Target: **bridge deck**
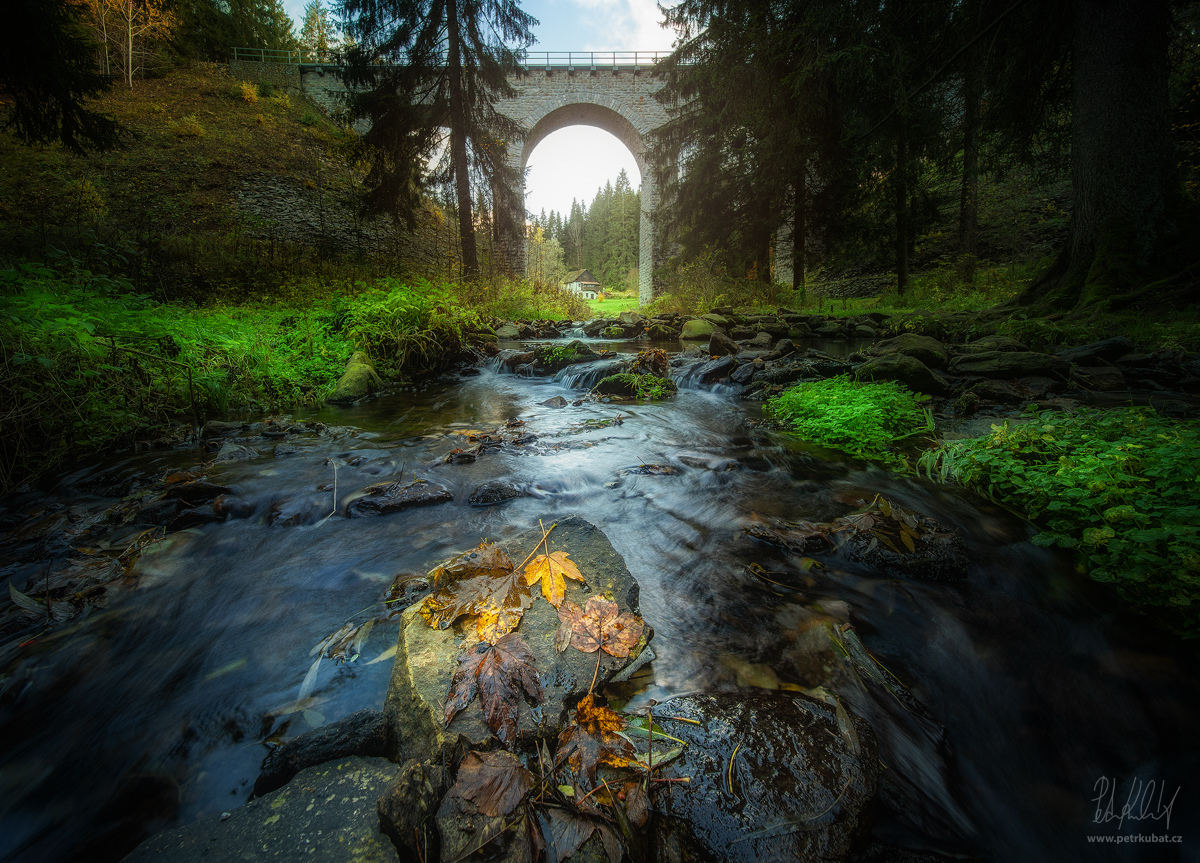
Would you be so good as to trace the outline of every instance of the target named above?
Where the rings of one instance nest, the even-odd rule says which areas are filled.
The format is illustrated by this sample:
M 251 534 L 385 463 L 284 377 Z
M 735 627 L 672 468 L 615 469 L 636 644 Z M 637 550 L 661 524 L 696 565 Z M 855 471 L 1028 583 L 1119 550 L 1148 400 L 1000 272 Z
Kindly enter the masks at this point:
M 636 70 L 652 67 L 669 56 L 670 52 L 571 51 L 567 52 L 523 52 L 520 62 L 520 67 L 528 71 L 625 70 Z M 332 52 L 313 52 L 306 50 L 296 50 L 234 47 L 231 51 L 234 60 L 306 66 L 340 66 L 340 59 Z

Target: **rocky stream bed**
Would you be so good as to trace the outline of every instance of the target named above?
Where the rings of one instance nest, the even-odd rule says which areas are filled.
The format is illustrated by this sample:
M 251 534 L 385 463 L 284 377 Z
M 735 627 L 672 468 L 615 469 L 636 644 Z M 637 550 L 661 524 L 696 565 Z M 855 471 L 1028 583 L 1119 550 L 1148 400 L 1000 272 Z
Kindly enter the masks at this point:
M 1127 614 L 1053 552 L 1029 544 L 1030 525 L 976 496 L 814 449 L 761 422 L 757 402 L 794 382 L 842 375 L 899 380 L 930 395 L 943 436 L 982 434 L 1029 403 L 1065 411 L 1080 403 L 1139 400 L 1187 416 L 1200 378 L 1191 358 L 1113 340 L 1055 354 L 982 331 L 979 320 L 915 327 L 879 316 L 846 322 L 790 313 L 740 317 L 725 314 L 590 322 L 501 322 L 477 341 L 475 364 L 419 389 L 389 392 L 361 354 L 351 361 L 341 404 L 290 416 L 207 423 L 198 443 L 162 441 L 158 449 L 103 458 L 3 502 L 0 562 L 8 588 L 0 613 L 0 860 L 76 860 L 657 860 L 1191 859 L 1181 850 L 1135 843 L 1098 847 L 1087 836 L 1168 833 L 1199 842 L 1200 800 L 1187 783 L 1195 768 L 1200 697 L 1194 652 Z M 1101 779 L 1120 787 L 1118 802 L 1150 781 L 1177 794 L 1168 821 L 1095 818 Z M 650 402 L 593 387 L 629 373 L 648 346 L 665 351 L 666 400 Z

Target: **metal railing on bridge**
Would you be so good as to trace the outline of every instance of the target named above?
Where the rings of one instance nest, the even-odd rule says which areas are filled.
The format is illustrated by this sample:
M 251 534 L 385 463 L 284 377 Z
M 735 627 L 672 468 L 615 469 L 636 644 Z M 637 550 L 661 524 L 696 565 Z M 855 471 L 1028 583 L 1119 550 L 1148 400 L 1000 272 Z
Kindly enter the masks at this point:
M 652 67 L 669 56 L 671 52 L 608 51 L 520 52 L 518 63 L 524 70 L 564 70 L 568 71 L 585 70 L 594 71 L 610 69 L 616 71 L 623 69 L 637 71 L 643 68 Z M 334 51 L 315 52 L 305 49 L 276 49 L 232 47 L 232 58 L 236 61 L 247 61 L 293 65 L 337 65 L 342 61 Z

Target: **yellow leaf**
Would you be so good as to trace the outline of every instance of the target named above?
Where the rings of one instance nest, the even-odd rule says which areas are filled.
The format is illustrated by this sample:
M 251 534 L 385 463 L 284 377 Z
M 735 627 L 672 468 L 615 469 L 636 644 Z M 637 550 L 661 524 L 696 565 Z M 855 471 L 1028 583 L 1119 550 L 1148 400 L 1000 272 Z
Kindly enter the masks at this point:
M 557 551 L 547 555 L 543 554 L 536 557 L 527 565 L 524 574 L 526 584 L 532 586 L 541 580 L 543 596 L 557 609 L 565 597 L 565 577 L 582 582 L 584 578 L 574 563 L 570 561 L 568 553 L 564 551 Z
M 487 604 L 480 609 L 476 622 L 477 635 L 480 641 L 494 644 L 502 637 L 515 629 L 522 618 L 523 610 L 519 606 L 514 608 L 502 608 L 496 605 L 494 601 L 489 600 Z
M 910 552 L 915 552 L 915 545 L 911 533 L 906 530 L 902 530 L 900 535 L 903 542 Z

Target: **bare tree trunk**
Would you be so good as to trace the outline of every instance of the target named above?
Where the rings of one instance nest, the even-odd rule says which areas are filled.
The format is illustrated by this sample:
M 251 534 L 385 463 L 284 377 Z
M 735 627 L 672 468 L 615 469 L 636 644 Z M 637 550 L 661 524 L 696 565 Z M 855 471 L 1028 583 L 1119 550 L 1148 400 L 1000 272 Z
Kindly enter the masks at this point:
M 466 139 L 466 114 L 465 95 L 463 89 L 458 12 L 459 0 L 447 0 L 446 7 L 449 46 L 448 69 L 450 80 L 451 155 L 454 171 L 458 210 L 459 232 L 462 244 L 463 274 L 465 278 L 472 279 L 478 274 L 478 257 L 473 223 Z
M 793 276 L 793 289 L 799 289 L 806 285 L 805 252 L 807 236 L 807 190 L 806 185 L 807 155 L 802 153 L 800 166 L 794 181 L 794 220 L 792 238 Z
M 963 85 L 964 122 L 963 135 L 963 168 L 960 199 L 959 228 L 959 252 L 964 255 L 978 255 L 978 173 L 980 108 L 981 96 L 981 71 L 982 55 L 979 48 L 973 48 L 968 55 Z
M 907 287 L 909 278 L 908 201 L 907 164 L 908 160 L 906 131 L 902 119 L 898 127 L 896 143 L 896 162 L 894 182 L 896 231 L 895 244 L 897 291 L 902 295 Z

